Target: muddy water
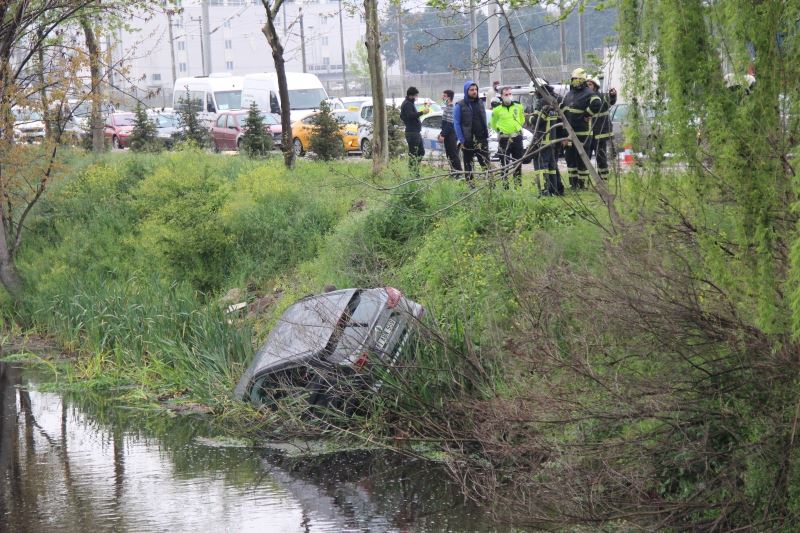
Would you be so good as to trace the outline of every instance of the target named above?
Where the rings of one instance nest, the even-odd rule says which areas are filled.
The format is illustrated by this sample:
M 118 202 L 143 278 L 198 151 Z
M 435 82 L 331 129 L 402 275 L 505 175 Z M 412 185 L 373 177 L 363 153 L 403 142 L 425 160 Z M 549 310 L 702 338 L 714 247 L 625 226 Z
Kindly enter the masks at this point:
M 504 526 L 494 526 L 478 510 L 466 503 L 438 465 L 380 453 L 355 453 L 288 459 L 271 451 L 222 445 L 201 417 L 171 417 L 166 414 L 112 407 L 107 403 L 44 392 L 36 378 L 13 366 L 0 363 L 0 531 L 37 532 L 230 532 L 455 531 L 505 531 Z

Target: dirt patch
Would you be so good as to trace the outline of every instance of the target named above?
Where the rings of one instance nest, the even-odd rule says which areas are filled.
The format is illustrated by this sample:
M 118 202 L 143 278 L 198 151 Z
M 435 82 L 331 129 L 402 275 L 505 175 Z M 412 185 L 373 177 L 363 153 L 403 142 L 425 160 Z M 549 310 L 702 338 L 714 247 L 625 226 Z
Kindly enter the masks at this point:
M 54 338 L 46 336 L 34 334 L 24 335 L 6 337 L 4 336 L 0 337 L 0 357 L 5 357 L 13 355 L 23 355 L 28 354 L 51 359 L 74 359 L 76 354 L 72 352 L 65 352 L 57 343 Z

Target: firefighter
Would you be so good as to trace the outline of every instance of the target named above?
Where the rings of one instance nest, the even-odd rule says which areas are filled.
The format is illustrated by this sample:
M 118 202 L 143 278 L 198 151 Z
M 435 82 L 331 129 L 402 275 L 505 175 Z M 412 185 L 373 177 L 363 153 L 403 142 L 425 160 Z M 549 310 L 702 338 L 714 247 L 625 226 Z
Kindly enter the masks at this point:
M 608 144 L 612 145 L 611 153 L 614 154 L 613 145 L 613 135 L 612 124 L 609 115 L 610 107 L 616 104 L 617 98 L 617 93 L 616 89 L 612 88 L 606 93 L 600 93 L 600 85 L 596 79 L 588 79 L 587 83 L 590 89 L 598 95 L 601 99 L 601 109 L 593 118 L 592 123 L 593 141 L 592 150 L 595 154 L 597 171 L 601 179 L 606 179 L 609 173 L 608 162 Z
M 530 122 L 534 137 L 532 144 L 538 150 L 533 159 L 537 184 L 544 181 L 544 187 L 540 194 L 544 196 L 559 196 L 564 194 L 564 187 L 559 175 L 557 165 L 558 151 L 560 140 L 564 135 L 559 120 L 557 109 L 560 100 L 553 87 L 543 80 L 541 86 L 556 100 L 554 105 L 548 104 L 542 96 L 538 98 Z
M 566 118 L 586 152 L 590 154 L 592 138 L 592 118 L 601 110 L 602 104 L 601 98 L 589 89 L 587 82 L 587 75 L 583 68 L 577 68 L 572 72 L 570 82 L 570 89 L 560 106 Z M 561 143 L 565 148 L 565 154 L 571 190 L 585 189 L 589 176 L 587 168 L 579 154 L 578 150 L 571 140 L 566 139 Z

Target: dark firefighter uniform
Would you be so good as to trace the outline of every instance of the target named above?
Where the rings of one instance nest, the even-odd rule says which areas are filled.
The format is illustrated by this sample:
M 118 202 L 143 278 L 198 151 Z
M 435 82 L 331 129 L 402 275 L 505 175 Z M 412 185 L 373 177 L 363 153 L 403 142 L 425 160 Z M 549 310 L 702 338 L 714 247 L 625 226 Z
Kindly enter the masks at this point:
M 560 141 L 565 135 L 560 125 L 560 121 L 557 109 L 545 102 L 544 98 L 539 97 L 530 120 L 534 136 L 533 145 L 538 152 L 534 156 L 533 161 L 537 183 L 541 182 L 545 185 L 542 194 L 548 196 L 563 195 L 564 187 L 561 181 L 557 166 L 557 155 Z M 544 88 L 555 98 L 558 106 L 558 100 L 552 87 L 546 84 Z
M 609 93 L 595 93 L 601 98 L 601 109 L 593 118 L 592 122 L 593 138 L 593 149 L 596 159 L 596 166 L 600 177 L 604 179 L 608 176 L 609 171 L 608 158 L 608 146 L 612 146 L 611 154 L 614 154 L 613 145 L 613 128 L 609 113 L 611 106 L 615 105 L 617 100 L 617 95 L 616 90 L 612 89 Z M 594 85 L 599 87 L 599 85 L 595 80 Z
M 601 111 L 602 103 L 601 98 L 587 86 L 587 75 L 583 69 L 579 68 L 572 72 L 569 91 L 563 100 L 561 108 L 567 120 L 587 153 L 590 154 L 592 139 L 592 118 Z M 577 149 L 570 140 L 566 146 L 565 155 L 571 189 L 586 188 L 589 173 L 586 166 L 580 156 Z

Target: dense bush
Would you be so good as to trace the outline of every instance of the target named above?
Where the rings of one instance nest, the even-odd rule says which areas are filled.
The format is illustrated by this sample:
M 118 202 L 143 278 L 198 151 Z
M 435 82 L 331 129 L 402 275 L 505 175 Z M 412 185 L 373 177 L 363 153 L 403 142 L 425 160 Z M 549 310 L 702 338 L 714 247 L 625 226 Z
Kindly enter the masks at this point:
M 320 160 L 328 161 L 343 157 L 345 153 L 342 134 L 342 129 L 343 125 L 332 111 L 327 101 L 321 101 L 319 112 L 313 116 L 312 121 L 313 127 L 310 140 L 310 148 Z
M 241 140 L 240 151 L 251 157 L 268 155 L 270 151 L 274 149 L 274 144 L 272 136 L 264 122 L 264 118 L 256 103 L 252 101 L 243 128 L 244 131 Z
M 129 145 L 131 150 L 135 152 L 155 152 L 160 151 L 163 146 L 157 138 L 157 130 L 155 122 L 148 117 L 146 111 L 141 104 L 137 102 L 132 130 L 128 140 Z

